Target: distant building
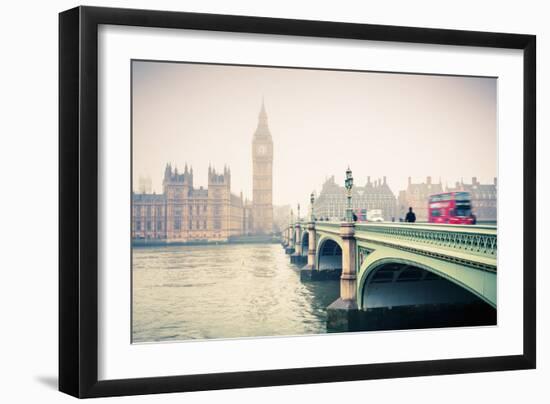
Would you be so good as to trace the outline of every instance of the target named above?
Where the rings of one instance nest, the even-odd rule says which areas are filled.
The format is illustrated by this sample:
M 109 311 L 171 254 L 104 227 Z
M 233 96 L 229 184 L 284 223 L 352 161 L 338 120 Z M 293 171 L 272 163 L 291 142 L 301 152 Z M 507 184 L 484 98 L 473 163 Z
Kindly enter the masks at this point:
M 134 193 L 132 196 L 132 238 L 146 239 L 166 239 L 166 200 L 164 194 L 139 194 Z
M 492 184 L 480 184 L 476 177 L 472 177 L 472 181 L 471 184 L 466 184 L 462 182 L 456 182 L 454 188 L 447 188 L 447 191 L 468 191 L 471 195 L 472 209 L 478 220 L 493 221 L 497 221 L 497 178 L 495 177 Z
M 253 201 L 243 200 L 243 194 L 237 195 L 231 193 L 231 172 L 229 167 L 224 167 L 223 173 L 216 171 L 213 167 L 208 167 L 208 187 L 195 188 L 193 181 L 193 168 L 186 165 L 182 174 L 168 163 L 165 169 L 163 183 L 163 194 L 150 193 L 150 180 L 139 179 L 138 192 L 132 194 L 132 238 L 146 240 L 163 240 L 179 242 L 202 241 L 225 241 L 234 236 L 260 234 L 268 235 L 273 233 L 272 180 L 273 145 L 267 122 L 265 107 L 262 103 L 258 126 L 253 137 L 252 149 L 253 163 Z
M 163 239 L 186 242 L 196 240 L 215 241 L 226 240 L 231 236 L 244 234 L 247 226 L 245 222 L 245 205 L 241 196 L 233 195 L 230 190 L 231 178 L 230 168 L 224 168 L 223 174 L 217 173 L 215 169 L 209 167 L 208 178 L 208 190 L 201 187 L 195 188 L 193 184 L 193 169 L 186 166 L 183 173 L 179 173 L 169 163 L 166 167 L 163 183 L 163 194 L 159 195 L 151 194 L 133 194 L 132 237 L 138 239 Z
M 472 184 L 466 184 L 462 181 L 456 182 L 454 187 L 443 187 L 441 183 L 432 183 L 431 177 L 427 177 L 426 182 L 422 183 L 412 183 L 411 178 L 409 176 L 407 189 L 399 192 L 398 201 L 398 205 L 399 217 L 403 219 L 410 206 L 416 214 L 417 221 L 428 221 L 428 205 L 430 195 L 446 192 L 463 191 L 468 191 L 471 195 L 472 209 L 478 220 L 493 221 L 497 221 L 497 179 L 495 178 L 493 184 L 482 184 L 477 181 L 477 177 L 472 177 Z
M 404 218 L 409 208 L 412 207 L 418 221 L 428 221 L 428 203 L 430 195 L 444 192 L 441 182 L 437 183 L 432 183 L 432 179 L 429 175 L 424 183 L 412 183 L 411 177 L 408 177 L 408 184 L 407 189 L 399 192 L 398 201 L 398 214 L 399 218 Z
M 372 209 L 380 209 L 385 220 L 391 221 L 396 213 L 396 200 L 395 196 L 388 185 L 384 176 L 382 180 L 377 180 L 372 183 L 369 176 L 366 185 L 362 186 L 354 186 L 352 189 L 352 207 L 354 210 L 365 209 L 368 211 Z M 345 217 L 345 213 L 347 205 L 346 189 L 342 186 L 335 183 L 334 175 L 326 180 L 322 187 L 320 194 L 316 198 L 314 204 L 314 213 L 316 218 L 340 219 Z

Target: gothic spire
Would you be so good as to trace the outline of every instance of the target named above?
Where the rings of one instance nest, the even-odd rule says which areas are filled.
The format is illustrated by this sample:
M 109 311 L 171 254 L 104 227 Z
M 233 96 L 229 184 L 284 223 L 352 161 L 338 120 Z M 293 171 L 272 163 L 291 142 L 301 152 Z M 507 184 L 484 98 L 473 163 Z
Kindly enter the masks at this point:
M 268 125 L 268 118 L 267 113 L 265 107 L 265 103 L 263 97 L 262 98 L 262 103 L 261 108 L 258 119 L 258 123 L 257 128 L 254 135 L 256 137 L 271 137 L 271 134 Z
M 262 103 L 261 110 L 259 116 L 261 120 L 262 118 L 267 120 L 267 114 L 265 108 L 265 100 L 263 96 L 262 97 Z

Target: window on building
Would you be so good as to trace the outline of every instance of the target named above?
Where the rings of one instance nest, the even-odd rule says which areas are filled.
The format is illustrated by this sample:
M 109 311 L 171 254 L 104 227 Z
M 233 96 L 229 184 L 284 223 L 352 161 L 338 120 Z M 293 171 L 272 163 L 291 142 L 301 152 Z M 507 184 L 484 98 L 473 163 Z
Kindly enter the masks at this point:
M 151 206 L 147 206 L 146 213 L 146 214 L 149 218 L 151 215 Z
M 152 229 L 152 225 L 151 221 L 147 221 L 146 224 L 146 229 L 147 231 L 151 231 Z
M 174 222 L 174 229 L 178 231 L 181 230 L 181 220 L 180 218 L 176 218 Z
M 157 229 L 158 231 L 162 231 L 162 223 L 163 222 L 159 221 L 157 223 Z
M 136 221 L 136 229 L 137 231 L 141 231 L 141 221 L 137 220 L 139 221 Z

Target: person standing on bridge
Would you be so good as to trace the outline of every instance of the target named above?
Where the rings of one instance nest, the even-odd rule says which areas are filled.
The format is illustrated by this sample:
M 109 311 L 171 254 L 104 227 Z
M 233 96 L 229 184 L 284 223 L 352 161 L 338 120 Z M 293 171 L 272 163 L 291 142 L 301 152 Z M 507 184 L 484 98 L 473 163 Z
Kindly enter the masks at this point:
M 409 211 L 406 215 L 405 220 L 405 222 L 414 223 L 416 220 L 416 216 L 412 209 L 412 207 L 409 207 Z

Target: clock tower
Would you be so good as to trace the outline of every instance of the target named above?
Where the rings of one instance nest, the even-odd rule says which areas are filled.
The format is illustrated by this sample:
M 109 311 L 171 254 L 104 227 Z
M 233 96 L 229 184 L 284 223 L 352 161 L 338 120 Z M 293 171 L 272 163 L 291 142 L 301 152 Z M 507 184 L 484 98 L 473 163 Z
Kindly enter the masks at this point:
M 256 130 L 253 137 L 252 146 L 253 180 L 252 223 L 255 234 L 271 234 L 273 230 L 272 180 L 273 144 L 271 134 L 269 130 L 267 114 L 265 110 L 265 106 L 262 100 L 262 105 Z

